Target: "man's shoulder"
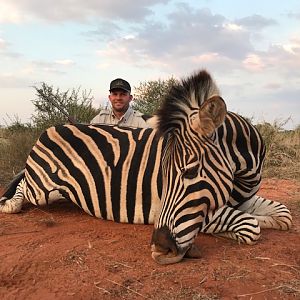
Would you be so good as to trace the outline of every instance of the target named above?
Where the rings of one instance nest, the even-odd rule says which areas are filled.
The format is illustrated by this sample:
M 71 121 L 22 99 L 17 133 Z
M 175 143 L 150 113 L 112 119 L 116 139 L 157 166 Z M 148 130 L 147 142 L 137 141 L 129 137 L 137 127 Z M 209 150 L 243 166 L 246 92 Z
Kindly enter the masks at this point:
M 144 118 L 142 119 L 147 119 L 153 116 L 149 115 L 148 115 L 141 112 L 137 110 L 133 110 L 133 112 L 134 116 Z
M 111 114 L 111 110 L 107 109 L 102 109 L 99 113 L 98 115 L 100 116 L 103 115 L 107 115 Z
M 105 121 L 111 113 L 110 110 L 106 109 L 101 110 L 93 119 L 92 119 L 90 123 L 92 124 L 105 123 L 106 123 Z
M 148 119 L 152 118 L 152 115 L 145 114 L 140 112 L 141 111 L 134 110 L 134 116 L 139 117 L 137 118 L 141 118 L 145 121 L 149 120 Z
M 133 110 L 133 115 L 139 117 L 141 117 L 143 115 L 140 111 L 136 110 Z

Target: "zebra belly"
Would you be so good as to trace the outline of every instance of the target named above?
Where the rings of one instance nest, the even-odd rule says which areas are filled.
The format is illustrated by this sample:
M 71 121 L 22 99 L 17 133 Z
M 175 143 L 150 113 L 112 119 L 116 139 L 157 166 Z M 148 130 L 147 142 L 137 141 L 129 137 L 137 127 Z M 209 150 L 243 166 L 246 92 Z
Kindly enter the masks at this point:
M 155 213 L 159 206 L 160 201 L 159 192 L 155 183 L 151 188 L 151 182 L 149 182 L 149 186 L 145 192 L 142 187 L 134 187 L 127 191 L 112 183 L 108 185 L 114 190 L 112 198 L 112 192 L 103 186 L 97 188 L 100 194 L 93 194 L 89 191 L 85 191 L 79 183 L 73 180 L 70 186 L 70 179 L 65 178 L 60 180 L 66 181 L 69 180 L 68 184 L 64 185 L 60 185 L 54 182 L 54 178 L 49 177 L 52 184 L 48 181 L 48 185 L 44 179 L 42 187 L 27 183 L 24 187 L 24 198 L 35 205 L 47 205 L 62 199 L 69 200 L 78 206 L 87 213 L 92 216 L 103 219 L 122 223 L 145 224 L 154 224 Z

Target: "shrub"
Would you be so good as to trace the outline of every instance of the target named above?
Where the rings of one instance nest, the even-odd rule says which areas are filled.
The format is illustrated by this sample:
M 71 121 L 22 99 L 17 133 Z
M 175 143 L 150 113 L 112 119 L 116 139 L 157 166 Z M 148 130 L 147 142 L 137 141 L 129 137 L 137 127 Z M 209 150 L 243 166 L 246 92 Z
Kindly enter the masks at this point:
M 36 114 L 32 116 L 32 124 L 22 124 L 17 117 L 5 128 L 1 128 L 0 145 L 0 151 L 1 155 L 0 160 L 0 184 L 5 185 L 11 180 L 14 175 L 24 168 L 29 152 L 41 133 L 47 128 L 54 125 L 68 123 L 68 115 L 77 121 L 75 122 L 89 123 L 92 118 L 99 112 L 100 108 L 96 109 L 92 107 L 92 97 L 85 91 L 80 92 L 80 89 L 63 92 L 42 82 L 41 87 L 35 87 L 37 99 L 32 101 L 35 107 Z
M 51 126 L 66 123 L 72 120 L 81 123 L 89 123 L 94 116 L 100 112 L 100 108 L 96 109 L 92 107 L 92 102 L 93 98 L 87 90 L 80 91 L 80 88 L 65 91 L 63 92 L 50 86 L 45 83 L 41 83 L 41 87 L 34 86 L 37 98 L 32 101 L 35 107 L 36 112 L 32 117 L 32 119 L 34 126 L 43 130 Z
M 39 130 L 33 127 L 29 124 L 22 124 L 17 121 L 11 125 L 6 128 L 1 128 L 0 145 L 0 153 L 2 154 L 0 160 L 0 184 L 5 185 L 9 182 L 14 175 L 24 168 L 27 157 L 32 147 L 39 135 Z
M 283 130 L 282 128 L 286 122 L 279 123 L 275 121 L 274 124 L 267 123 L 265 122 L 261 124 L 256 125 L 262 136 L 265 142 L 266 146 L 266 158 L 264 166 L 264 177 L 273 177 L 289 179 L 300 179 L 300 129 L 299 125 L 295 130 Z

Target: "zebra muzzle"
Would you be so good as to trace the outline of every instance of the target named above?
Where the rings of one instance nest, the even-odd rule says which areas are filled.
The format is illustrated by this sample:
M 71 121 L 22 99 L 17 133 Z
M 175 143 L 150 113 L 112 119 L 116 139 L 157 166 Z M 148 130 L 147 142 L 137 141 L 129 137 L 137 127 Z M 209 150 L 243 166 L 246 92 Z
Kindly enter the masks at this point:
M 162 264 L 171 264 L 176 263 L 182 260 L 186 253 L 189 252 L 190 247 L 183 249 L 178 249 L 178 248 L 174 239 L 171 235 L 170 230 L 165 226 L 154 230 L 152 237 L 151 245 L 152 257 L 157 263 Z

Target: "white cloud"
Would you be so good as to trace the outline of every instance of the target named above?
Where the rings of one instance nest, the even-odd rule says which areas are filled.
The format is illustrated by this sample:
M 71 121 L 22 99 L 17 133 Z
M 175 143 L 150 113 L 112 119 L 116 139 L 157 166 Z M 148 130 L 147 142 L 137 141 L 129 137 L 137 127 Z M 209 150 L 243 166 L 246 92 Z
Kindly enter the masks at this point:
M 0 2 L 0 23 L 20 23 L 24 18 L 21 13 L 16 4 L 13 3 L 13 1 L 8 1 L 4 0 Z
M 6 42 L 1 38 L 0 39 L 0 48 L 4 48 L 6 46 Z
M 250 73 L 260 73 L 264 72 L 280 76 L 291 77 L 300 72 L 300 42 L 298 38 L 293 38 L 287 43 L 280 45 L 272 45 L 264 51 L 258 50 L 252 39 L 252 34 L 258 34 L 267 27 L 278 24 L 275 20 L 255 15 L 233 21 L 218 14 L 214 14 L 208 9 L 196 9 L 182 3 L 163 21 L 145 21 L 142 27 L 136 27 L 135 31 L 127 32 L 125 36 L 113 37 L 103 47 L 98 49 L 99 67 L 117 64 L 129 64 L 138 68 L 156 68 L 166 73 L 173 74 L 186 74 L 196 69 L 205 68 L 221 74 L 245 76 Z
M 277 90 L 281 88 L 282 86 L 281 84 L 274 82 L 270 82 L 272 83 L 268 83 L 263 86 L 263 88 L 270 90 Z
M 52 62 L 40 60 L 38 61 L 32 61 L 30 65 L 32 67 L 33 73 L 37 74 L 44 73 L 50 73 L 61 74 L 65 74 L 65 69 L 62 65 L 55 62 Z
M 63 59 L 65 60 L 56 60 L 55 63 L 59 65 L 68 66 L 74 65 L 76 63 L 72 60 L 68 59 Z
M 236 20 L 236 24 L 238 24 L 246 28 L 253 30 L 260 30 L 265 28 L 269 26 L 278 25 L 277 21 L 273 19 L 269 19 L 257 14 L 249 16 L 239 19 Z
M 11 50 L 11 45 L 5 40 L 1 38 L 0 39 L 0 59 L 2 55 L 2 57 L 11 58 L 15 59 L 21 56 L 20 54 Z
M 290 18 L 294 18 L 300 20 L 300 12 L 291 12 L 293 13 L 289 13 L 286 15 Z
M 226 29 L 233 31 L 239 31 L 243 30 L 243 27 L 237 24 L 231 23 L 226 23 L 228 24 L 224 24 L 223 27 Z
M 27 87 L 30 85 L 30 81 L 24 76 L 22 76 L 6 72 L 8 73 L 4 73 L 0 74 L 0 88 L 10 89 L 13 88 L 22 88 Z
M 254 54 L 250 54 L 243 60 L 243 64 L 246 69 L 254 71 L 261 71 L 264 69 L 265 65 L 262 60 L 258 55 Z
M 199 64 L 203 64 L 216 61 L 222 59 L 219 54 L 215 52 L 213 53 L 208 52 L 208 53 L 193 56 L 192 59 L 195 63 Z
M 0 12 L 1 11 L 5 12 L 0 15 L 0 22 L 17 22 L 24 21 L 23 16 L 26 16 L 27 20 L 33 18 L 54 22 L 69 21 L 86 21 L 92 18 L 113 18 L 116 20 L 131 20 L 133 21 L 142 20 L 147 16 L 152 14 L 150 7 L 159 3 L 166 3 L 170 0 L 154 0 L 150 1 L 146 0 L 133 1 L 129 0 L 100 0 L 84 0 L 86 1 L 78 0 L 62 0 L 53 2 L 53 0 L 1 0 Z
M 276 72 L 283 78 L 289 79 L 292 78 L 300 78 L 300 44 L 291 47 L 288 42 L 288 44 L 281 44 L 271 45 L 267 52 L 261 53 L 261 57 L 265 64 L 267 69 L 270 71 Z
M 99 49 L 97 53 L 99 57 L 99 65 L 116 64 L 116 62 L 123 64 L 128 64 L 141 68 L 156 68 L 166 73 L 175 74 L 182 74 L 182 69 L 187 73 L 201 67 L 222 70 L 228 68 L 232 70 L 240 66 L 249 53 L 256 51 L 250 41 L 250 34 L 241 27 L 231 22 L 221 15 L 213 14 L 209 9 L 192 9 L 187 5 L 181 4 L 162 21 L 146 21 L 142 26 L 134 28 L 134 31 L 125 33 L 126 35 L 115 36 L 107 41 L 104 47 Z

